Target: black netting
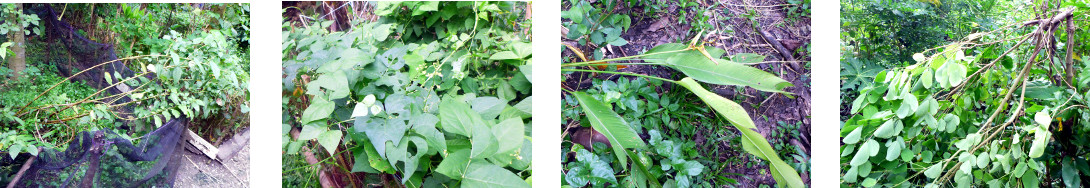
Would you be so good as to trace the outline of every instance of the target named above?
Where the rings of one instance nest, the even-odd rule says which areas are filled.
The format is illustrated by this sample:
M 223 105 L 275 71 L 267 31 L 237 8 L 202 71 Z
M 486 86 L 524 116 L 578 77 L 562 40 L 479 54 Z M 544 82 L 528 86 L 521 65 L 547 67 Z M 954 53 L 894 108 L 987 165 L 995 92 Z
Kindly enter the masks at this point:
M 135 73 L 125 65 L 123 60 L 92 68 L 97 65 L 118 59 L 114 49 L 113 45 L 95 42 L 79 34 L 79 30 L 62 20 L 58 19 L 57 13 L 50 4 L 28 4 L 28 12 L 38 15 L 41 19 L 40 24 L 43 28 L 45 42 L 51 44 L 50 48 L 47 59 L 55 64 L 61 75 L 68 77 L 75 75 L 72 81 L 80 81 L 94 88 L 106 88 L 120 79 L 132 77 Z M 127 86 L 109 87 L 106 93 L 111 94 L 123 93 Z M 114 71 L 122 77 L 113 77 L 111 82 L 105 81 L 104 72 L 113 75 Z M 130 101 L 126 96 L 114 103 L 122 103 Z M 121 110 L 129 112 L 131 108 Z M 87 71 L 77 75 L 80 71 Z
M 131 140 L 109 130 L 84 131 L 70 141 L 63 151 L 43 148 L 18 180 L 12 180 L 31 156 L 25 152 L 13 160 L 5 156 L 0 162 L 0 171 L 5 177 L 0 179 L 4 182 L 17 181 L 14 185 L 18 187 L 84 187 L 93 186 L 116 187 L 149 187 L 145 184 L 150 180 L 164 177 L 170 180 L 176 168 L 167 168 L 169 164 L 177 165 L 170 157 L 177 155 L 175 151 L 189 124 L 188 118 L 183 116 L 169 121 L 155 130 L 143 136 Z M 121 61 L 97 67 L 94 66 L 117 59 L 112 45 L 95 42 L 82 36 L 70 24 L 58 19 L 57 14 L 49 4 L 31 4 L 26 12 L 40 15 L 46 43 L 55 44 L 48 49 L 49 61 L 54 63 L 63 76 L 73 76 L 73 82 L 81 81 L 94 88 L 109 88 L 107 93 L 111 95 L 126 92 L 118 87 L 111 87 L 102 74 L 117 72 L 122 77 L 114 77 L 113 83 L 117 83 L 117 78 L 133 77 L 134 73 Z M 122 103 L 130 101 L 123 97 L 114 103 Z M 116 110 L 131 112 L 131 107 Z M 109 182 L 99 182 L 100 178 L 112 180 Z M 86 70 L 83 74 L 74 74 Z

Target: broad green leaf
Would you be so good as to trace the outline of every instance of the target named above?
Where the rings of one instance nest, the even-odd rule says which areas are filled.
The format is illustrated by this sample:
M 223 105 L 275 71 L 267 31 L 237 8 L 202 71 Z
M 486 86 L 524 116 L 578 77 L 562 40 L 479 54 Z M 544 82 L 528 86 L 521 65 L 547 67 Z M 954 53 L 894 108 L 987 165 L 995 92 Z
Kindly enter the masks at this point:
M 311 104 L 304 112 L 301 119 L 301 124 L 309 124 L 314 121 L 322 120 L 328 118 L 333 111 L 335 106 L 333 102 L 328 100 L 323 97 L 316 97 L 311 100 Z
M 328 130 L 325 126 L 319 126 L 315 124 L 307 124 L 302 127 L 302 129 L 299 134 L 297 139 L 300 140 L 309 140 L 317 138 Z
M 889 119 L 875 130 L 874 136 L 880 138 L 889 138 L 893 136 L 899 135 L 903 127 L 903 122 L 899 119 Z
M 466 169 L 464 168 L 470 163 L 469 156 L 470 151 L 465 149 L 464 149 L 454 151 L 446 156 L 440 164 L 436 167 L 435 172 L 437 172 L 453 179 L 459 180 L 462 179 Z
M 932 87 L 934 78 L 933 73 L 930 68 L 925 68 L 925 69 L 921 75 L 920 77 L 920 81 L 922 84 L 926 89 L 930 89 Z
M 859 113 L 857 112 L 870 103 L 865 103 L 866 100 L 869 93 L 870 92 L 862 92 L 853 102 L 851 113 L 854 114 Z
M 11 146 L 7 148 L 9 150 L 7 151 L 9 155 L 13 160 L 17 157 L 20 152 L 21 154 L 22 145 L 14 144 L 11 145 Z
M 1031 158 L 1037 158 L 1043 155 L 1043 153 L 1047 146 L 1048 142 L 1051 137 L 1051 133 L 1042 126 L 1038 126 L 1036 129 L 1034 139 L 1028 156 Z
M 887 153 L 885 159 L 888 161 L 893 161 L 899 157 L 904 146 L 904 141 L 899 136 L 896 140 L 892 139 L 888 140 L 886 144 L 887 149 Z
M 393 24 L 381 24 L 377 26 L 372 30 L 372 31 L 376 40 L 381 41 L 385 41 L 392 31 L 391 30 L 391 25 Z
M 935 164 L 930 167 L 924 172 L 925 176 L 926 176 L 931 179 L 937 178 L 940 173 L 942 172 L 943 168 L 943 164 L 944 163 L 940 162 L 936 164 Z
M 489 163 L 470 163 L 464 177 L 461 183 L 461 187 L 465 188 L 492 187 L 519 188 L 527 188 L 531 186 L 528 183 L 510 171 L 496 165 Z
M 861 134 L 861 132 L 863 128 L 861 125 L 860 127 L 858 127 L 846 136 L 844 137 L 843 142 L 846 144 L 854 144 L 859 142 Z
M 770 171 L 779 184 L 789 187 L 805 187 L 800 177 L 793 167 L 789 166 L 778 157 L 778 155 L 765 138 L 754 130 L 755 126 L 752 120 L 741 106 L 734 102 L 706 90 L 697 82 L 691 78 L 684 78 L 678 83 L 691 91 L 726 119 L 742 133 L 742 144 L 745 151 L 758 157 L 769 161 Z
M 519 118 L 510 118 L 497 124 L 492 127 L 492 131 L 498 142 L 498 148 L 497 153 L 502 154 L 517 151 L 522 145 L 522 141 L 524 137 L 524 131 L 525 127 L 522 120 Z
M 487 120 L 491 120 L 496 118 L 502 111 L 507 105 L 507 101 L 505 101 L 495 97 L 478 97 L 471 100 L 471 105 L 473 110 L 480 114 L 481 118 Z
M 492 55 L 489 59 L 492 60 L 500 60 L 515 59 L 519 59 L 521 58 L 512 51 L 502 51 Z
M 1034 117 L 1035 122 L 1036 122 L 1044 127 L 1048 127 L 1049 126 L 1051 122 L 1051 118 L 1048 111 L 1047 110 L 1044 110 L 1037 112 Z
M 387 142 L 390 142 L 394 146 L 399 146 L 399 142 L 403 139 L 408 128 L 403 120 L 390 120 L 383 123 L 378 123 L 362 125 L 357 124 L 356 127 L 363 126 L 362 130 L 370 140 L 378 153 L 384 160 L 386 157 L 387 151 Z
M 620 164 L 627 164 L 627 156 L 623 149 L 630 148 L 644 148 L 646 145 L 636 132 L 630 127 L 626 121 L 613 111 L 612 111 L 608 105 L 582 92 L 571 92 L 575 97 L 584 111 L 593 128 L 606 137 L 609 141 Z
M 464 136 L 471 137 L 469 129 L 475 126 L 485 126 L 480 114 L 470 108 L 469 104 L 455 97 L 446 97 L 441 100 L 439 107 L 439 116 L 441 120 L 441 127 L 444 131 Z
M 1066 187 L 1081 187 L 1081 182 L 1079 172 L 1075 169 L 1078 168 L 1070 157 L 1065 157 L 1062 164 L 1061 171 L 1061 176 Z
M 339 144 L 343 134 L 340 130 L 329 130 L 320 135 L 317 139 L 320 145 L 326 149 L 329 154 L 334 154 Z
M 107 83 L 112 85 L 113 84 L 113 80 L 111 74 L 107 72 L 103 72 L 104 74 L 104 78 Z
M 396 146 L 391 141 L 386 144 L 387 149 L 386 154 L 387 160 L 394 165 L 401 163 L 404 166 L 400 170 L 404 173 L 405 177 L 412 177 L 418 166 L 420 158 L 427 153 L 429 149 L 427 143 L 423 138 L 416 136 L 403 137 L 399 142 L 402 144 Z M 411 153 L 409 149 L 410 145 L 416 147 L 416 151 Z M 402 178 L 401 184 L 405 184 L 410 178 Z
M 907 115 L 911 115 L 917 110 L 918 106 L 918 102 L 915 96 L 913 95 L 909 92 L 904 92 L 904 93 L 901 98 L 903 99 L 900 106 L 896 112 L 896 115 L 900 118 L 904 118 L 909 116 Z
M 499 144 L 496 137 L 492 131 L 493 130 L 486 125 L 482 124 L 470 125 L 471 134 L 470 139 L 472 147 L 471 148 L 470 159 L 481 159 L 490 157 L 496 153 L 499 147 L 498 146 Z
M 959 84 L 965 79 L 966 79 L 967 69 L 965 66 L 960 63 L 951 62 L 946 64 L 950 67 L 948 67 L 949 81 L 949 85 L 951 86 L 955 86 Z
M 664 54 L 650 55 L 643 59 L 648 62 L 662 63 L 683 72 L 688 76 L 700 81 L 714 84 L 748 86 L 762 91 L 784 93 L 783 89 L 794 85 L 782 79 L 762 70 L 725 60 L 719 59 L 710 59 L 702 53 L 694 49 L 686 50 L 688 45 L 676 43 L 670 43 L 668 44 L 658 45 L 644 54 L 662 53 Z M 717 48 L 711 47 L 706 47 L 709 53 L 713 58 L 717 58 L 723 52 Z M 664 53 L 679 50 L 685 50 L 680 52 L 668 53 Z

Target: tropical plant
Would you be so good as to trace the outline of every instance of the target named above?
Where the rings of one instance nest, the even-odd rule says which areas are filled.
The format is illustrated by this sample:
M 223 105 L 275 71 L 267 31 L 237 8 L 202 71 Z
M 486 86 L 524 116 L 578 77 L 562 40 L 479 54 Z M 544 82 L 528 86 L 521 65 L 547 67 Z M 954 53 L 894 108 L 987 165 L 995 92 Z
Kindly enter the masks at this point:
M 562 25 L 568 30 L 566 38 L 577 41 L 581 44 L 585 45 L 589 44 L 599 48 L 604 47 L 608 44 L 614 46 L 623 46 L 629 43 L 621 35 L 631 27 L 631 19 L 628 15 L 614 13 L 614 7 L 618 6 L 619 1 L 601 1 L 602 8 L 596 8 L 592 3 L 585 0 L 577 0 L 570 2 L 571 8 L 561 12 L 561 17 L 569 20 Z M 594 59 L 602 59 L 604 55 L 600 50 L 592 50 Z
M 859 88 L 857 98 L 843 98 L 852 102 L 848 117 L 843 117 L 841 155 L 842 186 L 885 186 L 966 187 L 986 185 L 993 187 L 1023 187 L 1056 186 L 1079 187 L 1083 181 L 1079 174 L 1090 173 L 1086 166 L 1087 137 L 1081 136 L 1090 132 L 1087 117 L 1090 113 L 1087 107 L 1087 59 L 1076 54 L 1086 53 L 1086 47 L 1075 47 L 1077 37 L 1085 37 L 1087 31 L 1073 26 L 1082 25 L 1088 9 L 1085 2 L 1067 2 L 1059 9 L 1041 6 L 1042 19 L 1018 20 L 998 30 L 969 34 L 959 41 L 911 55 L 915 63 L 909 66 L 886 69 L 876 75 L 870 85 Z M 1064 41 L 1063 48 L 1055 48 L 1053 41 Z
M 804 187 L 802 180 L 794 168 L 785 163 L 764 137 L 755 131 L 753 121 L 740 105 L 705 89 L 699 82 L 724 85 L 747 86 L 758 90 L 791 95 L 782 89 L 793 85 L 780 78 L 758 69 L 727 60 L 721 59 L 725 51 L 712 47 L 706 47 L 697 43 L 699 35 L 688 44 L 670 43 L 657 46 L 643 54 L 609 59 L 560 64 L 563 72 L 584 72 L 612 74 L 645 78 L 680 85 L 694 94 L 737 129 L 741 134 L 742 146 L 746 152 L 769 162 L 770 172 L 775 180 L 782 186 L 793 187 Z M 664 186 L 658 182 L 659 175 L 648 172 L 649 162 L 645 161 L 642 152 L 649 149 L 646 144 L 632 127 L 605 103 L 580 91 L 567 90 L 578 102 L 586 116 L 591 127 L 605 137 L 611 147 L 614 156 L 624 170 L 628 170 L 629 159 L 633 159 L 631 176 L 637 184 L 648 184 L 652 187 Z M 676 81 L 670 79 L 638 74 L 590 69 L 573 69 L 565 67 L 589 67 L 603 65 L 623 65 L 632 63 L 609 63 L 611 62 L 638 58 L 646 62 L 642 64 L 667 66 L 680 71 L 688 77 Z M 656 150 L 660 148 L 670 148 L 668 142 L 652 138 L 656 153 L 666 156 L 671 161 L 660 164 L 664 170 L 681 167 L 674 177 L 679 178 L 674 185 L 687 185 L 686 177 L 700 172 L 696 166 L 688 162 L 677 163 L 671 152 Z M 583 181 L 570 181 L 567 183 L 580 183 Z
M 527 36 L 520 32 L 529 27 L 529 20 L 522 19 L 525 3 L 516 2 L 375 2 L 373 13 L 382 17 L 374 21 L 358 19 L 345 23 L 332 20 L 314 20 L 305 25 L 294 22 L 284 22 L 283 44 L 285 76 L 283 84 L 285 116 L 283 123 L 283 145 L 285 156 L 322 154 L 323 162 L 299 166 L 285 166 L 284 174 L 294 174 L 311 166 L 328 164 L 341 173 L 371 173 L 394 177 L 392 181 L 382 181 L 386 185 L 421 187 L 460 186 L 465 187 L 530 187 L 531 178 L 531 74 L 531 46 Z M 334 25 L 351 26 L 340 30 L 330 30 Z

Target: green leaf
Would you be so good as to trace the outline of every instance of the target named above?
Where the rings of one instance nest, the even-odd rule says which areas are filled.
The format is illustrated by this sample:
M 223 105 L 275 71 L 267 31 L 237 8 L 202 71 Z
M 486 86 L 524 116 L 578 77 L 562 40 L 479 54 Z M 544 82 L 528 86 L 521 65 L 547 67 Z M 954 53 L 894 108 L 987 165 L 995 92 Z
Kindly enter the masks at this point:
M 896 140 L 892 139 L 888 140 L 886 144 L 887 150 L 887 154 L 885 158 L 888 161 L 893 161 L 899 157 L 901 153 L 901 151 L 904 146 L 904 140 L 899 137 Z
M 913 95 L 909 92 L 905 92 L 902 96 L 902 101 L 900 106 L 896 112 L 896 114 L 898 117 L 903 119 L 909 115 L 911 115 L 917 110 L 918 106 L 918 102 L 915 96 Z
M 20 152 L 21 154 L 21 148 L 22 150 L 23 146 L 18 144 L 12 144 L 8 149 L 8 151 L 7 151 L 9 155 L 13 160 L 17 157 Z
M 436 167 L 435 172 L 437 172 L 453 179 L 461 180 L 465 172 L 468 163 L 470 163 L 469 155 L 471 151 L 464 149 L 454 151 L 446 156 L 440 164 Z
M 742 133 L 742 144 L 745 151 L 758 157 L 769 161 L 770 171 L 779 184 L 789 187 L 805 187 L 800 177 L 793 167 L 789 166 L 779 158 L 777 153 L 762 135 L 753 130 L 755 127 L 752 120 L 741 106 L 714 93 L 712 93 L 703 88 L 700 84 L 691 78 L 684 78 L 678 83 L 690 90 L 721 115 L 725 118 Z
M 630 148 L 644 148 L 646 145 L 636 132 L 630 127 L 626 121 L 613 111 L 604 103 L 582 92 L 572 92 L 583 109 L 593 128 L 597 131 L 605 136 L 609 141 L 620 164 L 627 164 L 627 156 L 623 149 Z
M 846 144 L 854 144 L 859 142 L 861 134 L 861 132 L 863 128 L 861 125 L 860 127 L 858 127 L 846 136 L 844 137 L 843 142 Z
M 483 124 L 477 124 L 469 126 L 471 133 L 470 139 L 472 147 L 471 148 L 470 159 L 481 159 L 490 157 L 498 152 L 499 144 L 496 137 L 488 126 Z
M 362 130 L 369 139 L 377 152 L 384 160 L 386 158 L 387 150 L 387 142 L 389 142 L 395 146 L 399 146 L 399 143 L 404 137 L 408 128 L 403 120 L 395 120 L 397 119 L 383 122 L 378 122 L 371 124 L 361 125 L 359 120 L 355 126 L 357 130 Z
M 306 124 L 308 125 L 304 125 L 298 136 L 297 140 L 309 140 L 317 138 L 328 130 L 326 127 L 312 124 Z
M 942 162 L 938 162 L 940 163 L 935 164 L 930 167 L 924 172 L 925 176 L 926 176 L 931 179 L 937 178 L 937 177 L 942 171 L 943 167 L 943 163 Z
M 512 51 L 502 51 L 494 54 L 488 59 L 491 60 L 498 60 L 517 59 L 522 59 Z
M 480 114 L 470 108 L 469 104 L 456 97 L 443 97 L 439 106 L 439 116 L 441 120 L 441 128 L 445 131 L 452 133 L 469 137 L 471 135 L 469 129 L 474 126 L 485 126 Z
M 507 105 L 507 101 L 505 101 L 495 97 L 478 97 L 473 99 L 472 100 L 471 105 L 473 110 L 480 114 L 482 119 L 491 120 L 496 118 L 502 111 Z
M 1075 164 L 1071 158 L 1065 157 L 1062 165 L 1061 172 L 1061 176 L 1066 187 L 1081 187 L 1081 182 L 1079 172 L 1075 169 L 1077 168 Z
M 720 59 L 710 60 L 700 52 L 696 50 L 685 50 L 677 53 L 651 56 L 644 61 L 663 63 L 684 73 L 688 76 L 700 81 L 720 85 L 734 85 L 751 87 L 762 91 L 784 93 L 783 89 L 794 85 L 782 79 L 762 70 L 729 61 Z M 657 46 L 644 54 L 665 52 L 687 48 L 685 44 L 671 43 Z M 665 60 L 661 59 L 654 59 L 665 57 Z
M 496 165 L 489 163 L 472 163 L 466 168 L 468 169 L 461 183 L 463 188 L 494 187 L 517 188 L 527 188 L 531 186 L 528 183 L 510 171 Z
M 860 146 L 858 151 L 857 151 L 855 156 L 854 156 L 849 164 L 852 166 L 858 166 L 863 164 L 867 162 L 872 155 L 871 154 L 877 144 L 874 140 L 870 139 L 869 140 Z
M 403 138 L 399 141 L 401 144 L 395 146 L 393 142 L 386 143 L 386 149 L 387 147 L 386 155 L 387 159 L 390 163 L 395 165 L 400 163 L 404 165 L 400 170 L 404 173 L 405 177 L 413 177 L 413 175 L 417 169 L 420 160 L 428 151 L 427 143 L 423 138 L 416 136 L 408 136 Z M 410 152 L 409 147 L 410 145 L 415 146 L 417 150 L 414 152 Z M 402 178 L 401 184 L 405 184 L 410 178 Z
M 335 106 L 333 102 L 328 100 L 323 97 L 316 97 L 311 100 L 311 104 L 304 112 L 301 119 L 301 124 L 309 124 L 314 121 L 322 120 L 328 118 L 333 111 Z
M 899 135 L 903 127 L 903 122 L 899 119 L 889 119 L 879 127 L 874 132 L 875 137 L 882 138 L 889 138 L 893 136 Z
M 934 78 L 933 73 L 930 68 L 925 68 L 925 69 L 921 75 L 920 77 L 920 81 L 925 88 L 929 89 L 932 87 Z
M 522 120 L 519 118 L 510 118 L 497 124 L 492 127 L 493 134 L 495 135 L 498 142 L 498 148 L 497 153 L 503 154 L 516 151 L 521 148 L 524 135 L 524 131 L 525 127 Z
M 393 24 L 381 24 L 377 26 L 372 30 L 376 40 L 381 41 L 382 41 L 386 40 L 392 31 L 391 30 L 391 25 Z
M 1047 147 L 1048 142 L 1051 137 L 1051 133 L 1042 126 L 1036 127 L 1035 136 L 1028 156 L 1031 158 L 1037 158 L 1043 155 L 1044 151 Z
M 1035 122 L 1036 122 L 1044 127 L 1048 127 L 1050 125 L 1051 121 L 1052 118 L 1050 116 L 1048 111 L 1047 110 L 1043 110 L 1038 112 L 1037 112 L 1034 117 Z
M 334 154 L 339 144 L 343 134 L 340 130 L 329 130 L 320 135 L 317 139 L 320 145 L 326 149 L 329 154 Z
M 113 80 L 111 74 L 107 72 L 103 72 L 104 74 L 104 78 L 107 83 L 111 85 L 112 85 Z
M 959 84 L 965 79 L 966 79 L 967 69 L 965 66 L 960 63 L 953 62 L 949 62 L 945 64 L 949 66 L 948 69 L 949 79 L 949 85 L 951 86 L 955 86 Z

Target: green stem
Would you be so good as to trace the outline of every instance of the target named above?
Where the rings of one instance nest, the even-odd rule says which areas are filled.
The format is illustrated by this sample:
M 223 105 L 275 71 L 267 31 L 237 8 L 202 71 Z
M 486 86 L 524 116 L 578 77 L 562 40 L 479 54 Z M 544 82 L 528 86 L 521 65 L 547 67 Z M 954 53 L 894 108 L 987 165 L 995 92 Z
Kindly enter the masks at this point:
M 663 54 L 682 52 L 688 50 L 692 50 L 691 46 L 690 48 L 687 48 L 679 50 L 666 51 L 662 52 L 648 53 L 637 55 L 621 57 L 608 59 L 599 60 L 573 63 L 561 64 L 561 67 L 584 66 L 588 66 L 591 64 L 606 62 L 615 61 L 626 60 L 635 58 L 640 57 Z M 662 63 L 655 63 L 658 64 Z
M 679 83 L 678 81 L 652 76 L 630 73 L 623 72 L 607 71 L 590 70 L 582 69 L 561 69 L 561 71 L 565 71 L 586 72 L 601 73 L 612 74 L 634 76 L 648 78 L 660 80 L 669 82 L 674 83 Z

